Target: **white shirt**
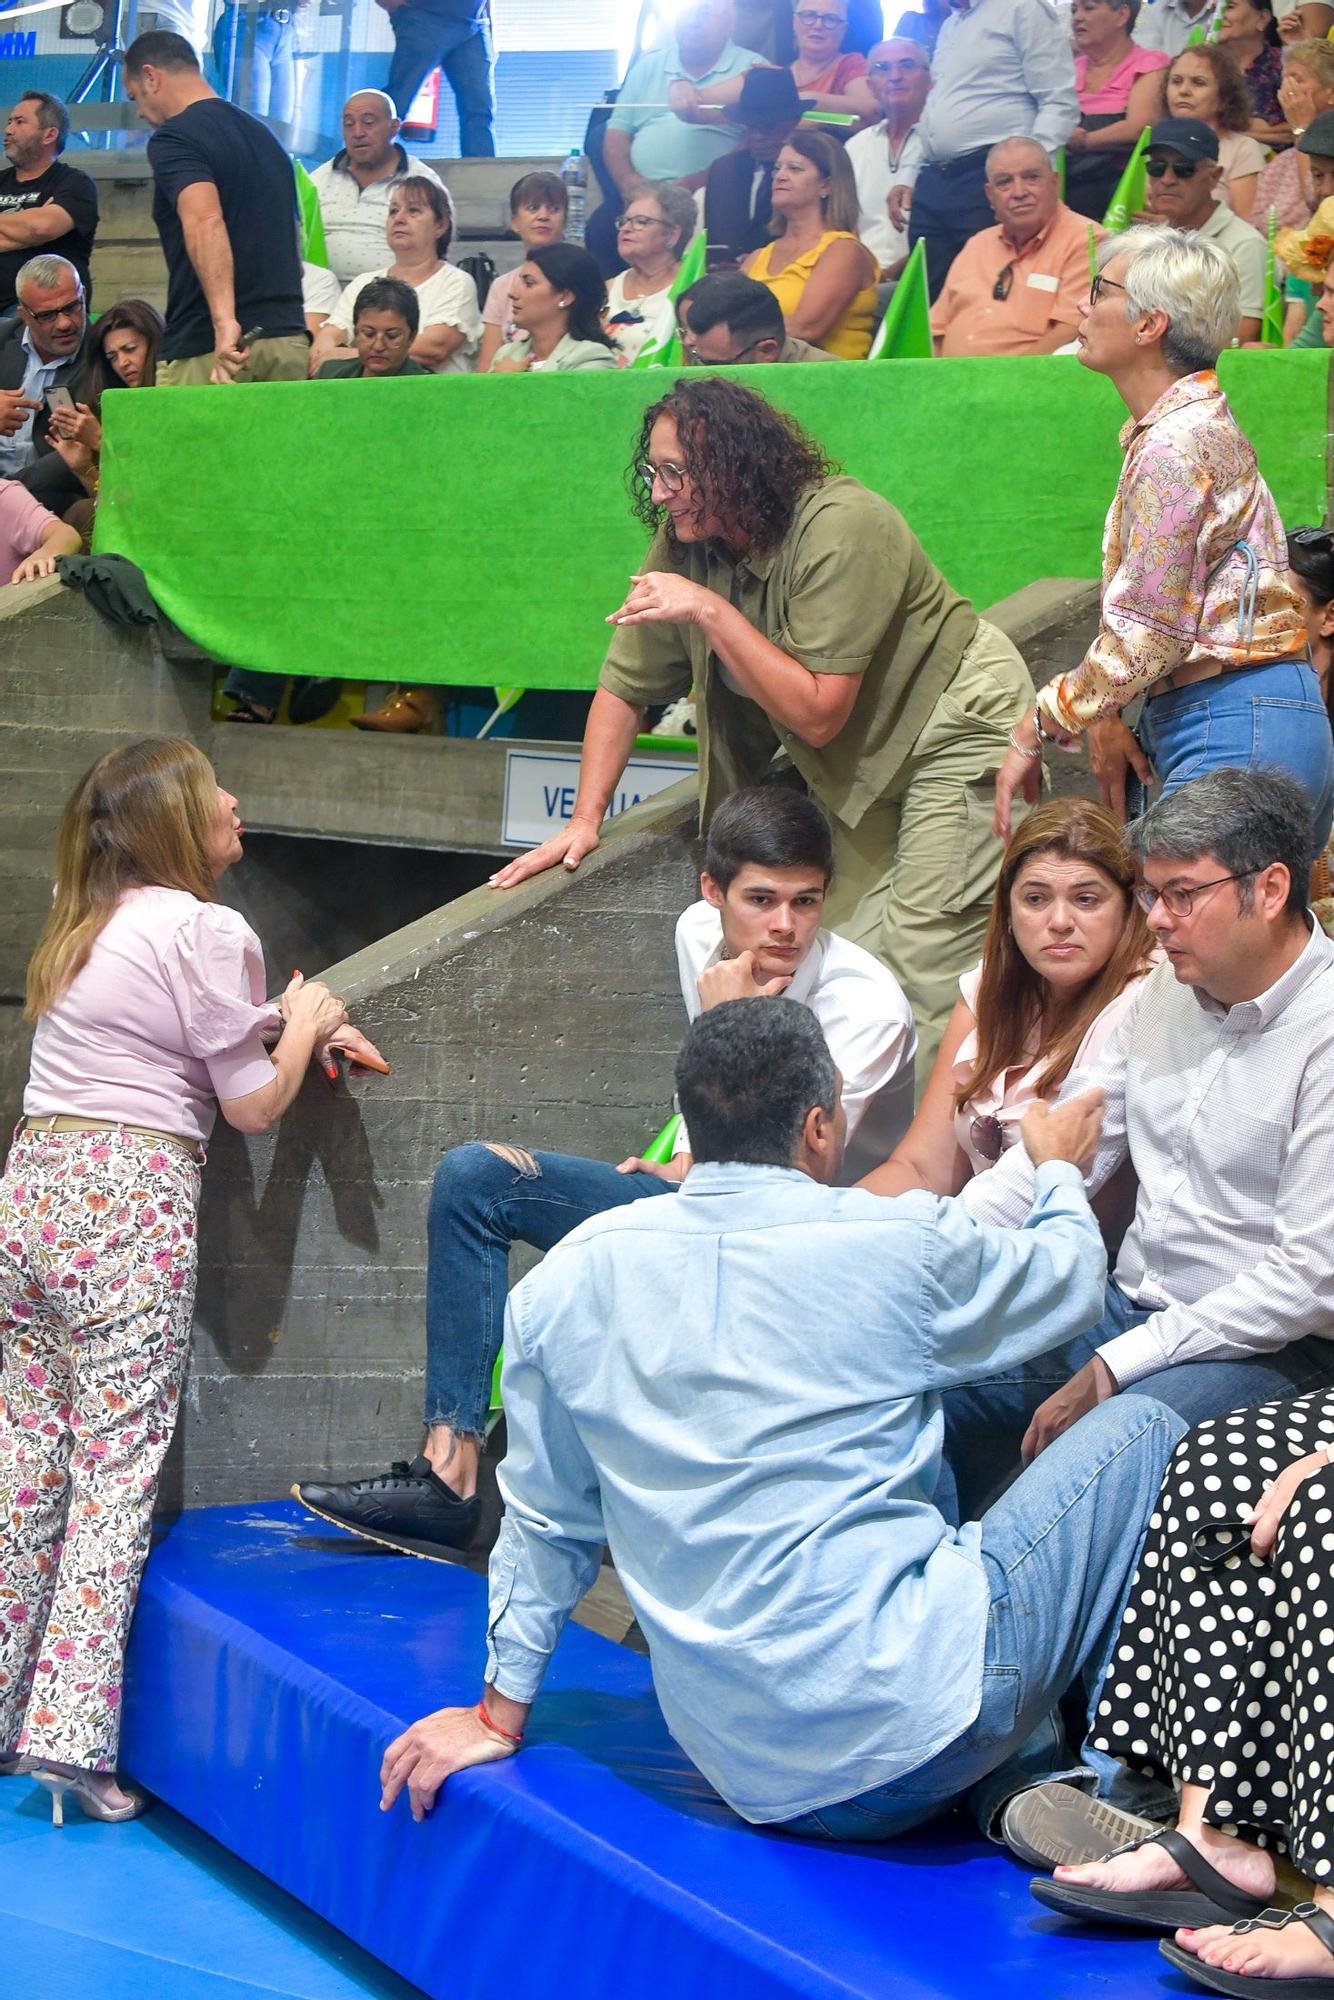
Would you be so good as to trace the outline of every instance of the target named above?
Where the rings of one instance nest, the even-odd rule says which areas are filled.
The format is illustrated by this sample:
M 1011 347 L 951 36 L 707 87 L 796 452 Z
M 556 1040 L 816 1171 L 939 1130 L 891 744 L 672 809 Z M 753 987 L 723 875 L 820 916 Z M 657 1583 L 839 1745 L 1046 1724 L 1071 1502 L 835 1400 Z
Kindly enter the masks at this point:
M 1211 216 L 1197 231 L 1200 236 L 1215 242 L 1232 257 L 1241 279 L 1241 312 L 1243 317 L 1260 318 L 1263 313 L 1266 269 L 1268 254 L 1266 240 L 1252 225 L 1236 215 L 1227 204 L 1216 197 Z
M 1310 1334 L 1334 1335 L 1334 1236 L 1328 1211 L 1334 1182 L 1334 943 L 1316 924 L 1299 959 L 1259 998 L 1227 1008 L 1177 981 L 1169 964 L 1161 964 L 1145 980 L 1141 1000 L 1097 1064 L 1067 1080 L 1063 1099 L 1096 1082 L 1107 1094 L 1102 1139 L 1087 1186 L 1096 1193 L 1128 1155 L 1139 1181 L 1136 1211 L 1114 1273 L 1122 1291 L 1151 1314 L 1144 1324 L 1106 1342 L 1099 1351 L 1122 1389 L 1171 1364 L 1271 1352 Z M 967 1184 L 960 1198 L 977 1220 L 1020 1227 L 1033 1204 L 1033 1170 L 1021 1143 Z
M 343 293 L 344 287 L 332 269 L 303 260 L 302 271 L 302 300 L 304 312 L 331 315 L 336 309 Z
M 1142 5 L 1135 25 L 1134 40 L 1143 47 L 1164 52 L 1172 59 L 1189 45 L 1191 34 L 1201 28 L 1207 32 L 1214 11 L 1210 0 L 1205 0 L 1199 11 L 1189 12 L 1184 0 L 1148 0 L 1148 4 Z M 1279 8 L 1273 9 L 1277 17 Z
M 1048 0 L 972 0 L 968 7 L 951 11 L 941 28 L 932 64 L 932 86 L 898 178 L 912 185 L 922 164 L 947 162 L 1010 137 L 1034 137 L 1051 155 L 1064 145 L 1079 119 L 1072 52 Z
M 912 1120 L 917 1039 L 911 1009 L 893 974 L 865 949 L 821 928 L 786 990 L 785 997 L 810 1008 L 819 1023 L 843 1080 L 842 1099 L 847 1117 L 847 1146 L 842 1181 L 849 1186 L 889 1156 Z M 676 947 L 683 999 L 691 1021 L 700 1015 L 699 976 L 724 956 L 721 916 L 703 899 L 687 908 L 676 924 Z M 689 1151 L 689 1140 L 683 1126 L 676 1150 Z
M 900 180 L 899 165 L 917 127 L 911 127 L 899 148 L 891 154 L 887 120 L 854 135 L 845 145 L 846 157 L 853 170 L 860 210 L 857 233 L 883 269 L 900 261 L 908 252 L 908 232 L 895 228 L 888 217 L 887 201 L 890 188 Z
M 420 310 L 420 331 L 443 323 L 463 333 L 465 341 L 433 372 L 470 372 L 481 337 L 482 327 L 475 285 L 468 274 L 447 263 L 415 288 Z M 390 275 L 388 265 L 360 274 L 349 283 L 330 315 L 330 322 L 351 335 L 357 297 L 363 287 L 374 279 Z
M 397 142 L 394 149 L 398 162 L 392 175 L 361 189 L 349 169 L 345 150 L 315 168 L 311 175 L 319 200 L 330 266 L 342 283 L 382 262 L 387 250 L 386 227 L 390 198 L 398 185 L 408 176 L 421 177 L 443 187 L 438 175 L 423 161 L 410 157 Z
M 670 296 L 670 286 L 645 297 L 626 297 L 625 282 L 629 272 L 620 272 L 608 284 L 604 327 L 626 366 L 630 364 L 649 340 L 661 346 L 670 341 L 676 329 L 675 303 Z M 615 323 L 620 315 L 628 316 Z

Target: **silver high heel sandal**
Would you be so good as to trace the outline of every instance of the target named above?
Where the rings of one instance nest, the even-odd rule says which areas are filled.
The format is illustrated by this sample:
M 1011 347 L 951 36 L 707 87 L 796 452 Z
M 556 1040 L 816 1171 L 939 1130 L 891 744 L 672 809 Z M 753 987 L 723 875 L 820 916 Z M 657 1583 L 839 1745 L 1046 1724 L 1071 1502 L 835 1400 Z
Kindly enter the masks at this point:
M 67 1794 L 71 1794 L 78 1802 L 85 1816 L 98 1822 L 119 1823 L 135 1819 L 147 1811 L 149 1802 L 144 1796 L 131 1794 L 129 1803 L 123 1807 L 112 1807 L 101 1798 L 91 1783 L 92 1774 L 64 1772 L 46 1767 L 33 1767 L 28 1771 L 32 1778 L 50 1793 L 52 1802 L 52 1825 L 60 1829 L 64 1824 L 64 1802 Z

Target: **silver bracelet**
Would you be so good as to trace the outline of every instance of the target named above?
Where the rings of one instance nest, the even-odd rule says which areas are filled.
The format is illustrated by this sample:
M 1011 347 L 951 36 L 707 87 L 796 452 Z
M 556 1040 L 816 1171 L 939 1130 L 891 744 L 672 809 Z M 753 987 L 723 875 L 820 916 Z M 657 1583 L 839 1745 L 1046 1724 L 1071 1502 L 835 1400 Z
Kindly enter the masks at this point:
M 1042 755 L 1040 743 L 1031 748 L 1020 742 L 1013 730 L 1009 734 L 1009 740 L 1014 749 L 1029 759 L 1040 759 Z

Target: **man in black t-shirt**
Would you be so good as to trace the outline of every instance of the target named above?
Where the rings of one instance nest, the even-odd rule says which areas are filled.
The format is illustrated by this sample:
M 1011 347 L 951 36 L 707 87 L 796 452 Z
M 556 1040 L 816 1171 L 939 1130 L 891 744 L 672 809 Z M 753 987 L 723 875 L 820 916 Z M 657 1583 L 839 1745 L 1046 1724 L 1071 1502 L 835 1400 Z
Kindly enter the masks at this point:
M 154 176 L 153 213 L 169 272 L 165 330 L 157 386 L 306 378 L 309 342 L 303 311 L 295 184 L 291 162 L 266 125 L 218 96 L 202 77 L 195 52 L 181 35 L 155 30 L 137 37 L 124 56 L 125 86 L 143 121 L 154 128 L 146 153 Z
M 0 174 L 0 314 L 10 311 L 16 304 L 15 276 L 28 257 L 44 252 L 62 256 L 77 269 L 86 295 L 90 294 L 90 259 L 99 217 L 96 187 L 89 175 L 64 163 L 59 157 L 68 135 L 69 121 L 64 103 L 52 94 L 37 89 L 25 91 L 14 104 L 5 126 L 4 151 L 8 165 Z

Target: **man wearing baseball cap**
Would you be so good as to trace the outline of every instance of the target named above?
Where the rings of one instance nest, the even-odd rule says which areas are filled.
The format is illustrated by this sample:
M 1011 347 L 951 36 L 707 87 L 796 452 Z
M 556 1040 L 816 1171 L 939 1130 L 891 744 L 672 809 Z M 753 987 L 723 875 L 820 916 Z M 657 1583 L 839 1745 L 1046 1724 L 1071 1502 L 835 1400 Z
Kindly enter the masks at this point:
M 1199 120 L 1168 118 L 1150 127 L 1146 161 L 1148 211 L 1152 221 L 1187 231 L 1194 231 L 1218 244 L 1235 261 L 1241 281 L 1241 319 L 1238 338 L 1243 342 L 1258 340 L 1264 301 L 1266 244 L 1259 232 L 1233 213 L 1217 193 L 1222 177 L 1217 134 Z
M 711 265 L 733 265 L 768 241 L 774 168 L 778 152 L 808 106 L 800 97 L 789 68 L 752 67 L 744 77 L 735 113 L 744 129 L 743 143 L 735 150 L 712 163 L 703 187 L 703 220 L 709 243 Z

